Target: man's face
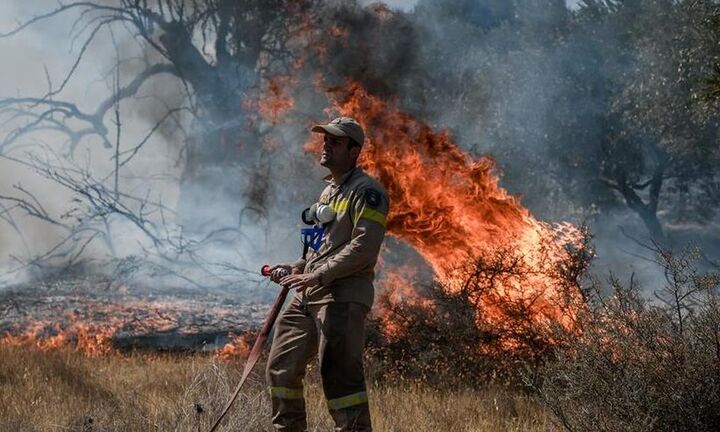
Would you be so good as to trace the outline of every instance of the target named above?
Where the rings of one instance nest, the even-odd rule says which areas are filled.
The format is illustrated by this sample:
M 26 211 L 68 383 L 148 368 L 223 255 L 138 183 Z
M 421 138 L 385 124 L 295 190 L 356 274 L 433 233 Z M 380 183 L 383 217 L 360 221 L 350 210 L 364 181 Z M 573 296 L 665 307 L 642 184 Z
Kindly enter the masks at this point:
M 330 168 L 339 168 L 350 167 L 354 164 L 359 152 L 359 146 L 350 146 L 350 138 L 346 137 L 337 137 L 329 134 L 325 134 L 323 148 L 320 159 L 320 164 L 325 167 Z

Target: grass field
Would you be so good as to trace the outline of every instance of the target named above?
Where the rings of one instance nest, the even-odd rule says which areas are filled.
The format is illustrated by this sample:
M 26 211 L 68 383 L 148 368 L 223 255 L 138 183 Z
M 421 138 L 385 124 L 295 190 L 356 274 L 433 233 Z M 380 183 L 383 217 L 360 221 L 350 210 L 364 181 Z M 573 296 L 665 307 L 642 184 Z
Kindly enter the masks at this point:
M 87 358 L 72 352 L 41 352 L 30 348 L 2 347 L 0 351 L 0 431 L 24 432 L 31 431 L 207 431 L 238 381 L 240 364 L 218 361 L 206 356 L 122 357 Z M 559 430 L 546 412 L 525 396 L 498 389 L 450 392 L 404 383 L 370 385 L 371 406 L 375 431 L 525 431 L 529 432 Z M 258 368 L 221 429 L 225 431 L 272 431 L 269 419 L 270 402 L 262 381 L 262 364 Z M 316 371 L 310 371 L 305 389 L 311 431 L 332 431 L 332 425 L 327 414 Z

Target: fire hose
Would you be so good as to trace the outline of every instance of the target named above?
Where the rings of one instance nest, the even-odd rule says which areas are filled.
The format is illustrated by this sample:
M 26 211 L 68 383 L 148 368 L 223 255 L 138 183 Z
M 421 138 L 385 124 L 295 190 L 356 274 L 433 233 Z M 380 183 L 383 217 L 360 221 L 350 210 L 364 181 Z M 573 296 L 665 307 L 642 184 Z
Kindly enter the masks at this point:
M 257 362 L 274 323 L 278 316 L 288 294 L 289 290 L 289 286 L 284 286 L 276 299 L 269 313 L 253 346 L 246 363 L 240 380 L 233 395 L 227 403 L 222 412 L 212 427 L 209 432 L 214 432 L 218 427 L 238 396 L 243 385 Z M 271 275 L 270 266 L 266 265 L 261 268 L 261 275 L 268 277 Z

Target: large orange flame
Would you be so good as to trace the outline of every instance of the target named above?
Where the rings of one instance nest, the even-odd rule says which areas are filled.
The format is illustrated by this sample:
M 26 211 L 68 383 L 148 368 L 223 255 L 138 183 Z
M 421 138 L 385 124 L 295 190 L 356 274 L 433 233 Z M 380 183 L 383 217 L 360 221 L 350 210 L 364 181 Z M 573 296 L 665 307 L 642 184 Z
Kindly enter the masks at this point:
M 399 110 L 396 105 L 369 94 L 357 83 L 352 82 L 342 88 L 330 89 L 328 93 L 334 112 L 356 118 L 365 128 L 368 137 L 359 163 L 386 186 L 391 200 L 391 208 L 387 225 L 388 233 L 411 244 L 428 262 L 445 288 L 451 290 L 458 290 L 466 279 L 461 266 L 476 258 L 489 255 L 500 248 L 514 251 L 527 269 L 547 269 L 568 258 L 567 245 L 580 243 L 581 231 L 567 223 L 553 225 L 536 220 L 518 199 L 499 186 L 499 178 L 494 160 L 489 155 L 474 159 L 455 144 L 447 131 L 435 131 L 430 126 Z M 526 301 L 534 320 L 544 322 L 567 322 L 566 309 L 560 306 L 566 304 L 566 293 L 548 271 L 531 271 L 523 277 L 523 285 L 508 279 L 499 291 L 490 296 L 495 301 Z M 505 318 L 499 310 L 485 303 L 484 312 L 496 315 L 492 318 L 500 322 Z M 306 149 L 317 154 L 323 143 L 316 137 L 306 144 Z M 399 285 L 390 283 L 392 289 L 400 289 Z

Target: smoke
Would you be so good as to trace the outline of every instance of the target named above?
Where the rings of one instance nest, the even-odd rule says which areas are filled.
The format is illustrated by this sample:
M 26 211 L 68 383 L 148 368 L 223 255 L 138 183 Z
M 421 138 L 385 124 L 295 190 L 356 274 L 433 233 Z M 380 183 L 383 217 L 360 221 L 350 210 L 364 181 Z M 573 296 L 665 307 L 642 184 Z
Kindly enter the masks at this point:
M 417 2 L 417 0 L 389 0 L 384 2 L 388 6 L 395 9 L 407 12 L 412 10 Z M 360 0 L 359 3 L 366 6 L 378 2 L 375 0 Z
M 570 152 L 579 153 L 601 132 L 597 112 L 604 109 L 602 96 L 567 88 L 561 76 L 581 73 L 587 82 L 607 82 L 607 71 L 596 68 L 594 59 L 604 53 L 588 50 L 590 37 L 579 27 L 565 26 L 580 0 L 513 1 L 425 0 L 387 1 L 388 10 L 370 0 L 329 2 L 322 11 L 327 32 L 333 24 L 349 32 L 346 37 L 327 36 L 328 49 L 324 60 L 310 60 L 306 69 L 298 73 L 294 107 L 263 139 L 263 155 L 256 164 L 211 164 L 189 182 L 185 162 L 191 147 L 215 126 L 183 113 L 164 123 L 120 173 L 121 191 L 163 204 L 168 212 L 147 215 L 156 226 L 168 226 L 177 241 L 194 241 L 183 221 L 194 221 L 203 236 L 225 227 L 201 252 L 204 262 L 226 263 L 241 269 L 253 269 L 266 260 L 288 261 L 297 257 L 300 247 L 296 237 L 301 209 L 310 204 L 322 187 L 323 170 L 302 152 L 301 145 L 308 138 L 308 125 L 326 119 L 327 99 L 309 88 L 319 70 L 327 86 L 342 84 L 347 78 L 360 82 L 372 93 L 397 100 L 403 109 L 440 129 L 449 129 L 463 149 L 475 156 L 489 154 L 498 161 L 505 189 L 522 196 L 522 203 L 542 220 L 590 221 L 598 249 L 597 272 L 640 272 L 652 277 L 654 267 L 636 256 L 646 252 L 616 228 L 623 224 L 632 235 L 642 231 L 636 216 L 618 205 L 611 211 L 591 213 L 579 204 L 594 200 L 618 201 L 611 193 L 601 197 L 571 195 L 559 184 L 556 160 Z M 54 89 L 71 68 L 83 39 L 72 41 L 71 26 L 77 15 L 64 15 L 27 28 L 13 37 L 0 39 L 0 52 L 10 65 L 0 86 L 0 96 L 40 96 L 48 91 L 47 75 L 52 78 Z M 99 32 L 59 99 L 75 101 L 81 109 L 91 111 L 112 92 L 114 64 L 121 58 L 120 83 L 128 83 L 154 54 L 129 32 L 117 27 L 115 33 Z M 161 74 L 147 82 L 135 97 L 121 101 L 121 147 L 125 152 L 140 143 L 168 109 L 193 103 L 182 81 Z M 32 256 L 43 253 L 63 239 L 63 231 L 13 209 L 17 230 L 8 223 L 0 224 L 0 264 L 9 270 L 18 266 L 10 255 Z M 40 198 L 47 211 L 58 218 L 73 208 L 75 195 L 26 167 L 6 158 L 0 160 L 0 194 L 18 196 L 17 183 Z M 74 151 L 76 161 L 100 179 L 113 171 L 115 135 L 110 111 L 104 122 L 109 128 L 109 149 L 96 136 L 83 140 Z M 110 241 L 118 257 L 133 256 L 153 247 L 152 240 L 131 220 L 113 216 Z M 8 1 L 0 22 L 0 32 L 14 27 L 16 21 L 54 9 L 55 1 L 29 2 Z M 26 158 L 29 151 L 45 158 L 44 146 L 67 152 L 57 133 L 42 130 L 23 142 L 32 144 L 4 150 L 6 156 Z M 554 142 L 564 126 L 557 118 L 579 118 L 573 142 Z M 615 28 L 603 28 L 600 40 L 613 45 Z M 100 253 L 108 243 L 92 243 L 88 251 Z M 16 121 L 2 125 L 3 133 L 19 126 Z M 211 43 L 203 54 L 211 58 L 215 53 Z M 255 205 L 259 195 L 264 201 L 262 206 Z
M 15 201 L 3 200 L 5 221 L 0 222 L 0 284 L 8 286 L 30 278 L 39 278 L 56 266 L 61 273 L 70 264 L 101 272 L 128 269 L 144 284 L 179 286 L 226 287 L 234 285 L 239 276 L 245 279 L 270 260 L 295 261 L 300 251 L 298 215 L 319 190 L 324 174 L 305 157 L 300 144 L 307 139 L 307 129 L 278 125 L 262 145 L 279 147 L 259 164 L 225 163 L 215 147 L 198 155 L 209 135 L 222 128 L 244 127 L 246 119 L 196 117 L 198 99 L 193 88 L 176 77 L 164 73 L 148 79 L 133 97 L 125 98 L 118 105 L 121 126 L 117 132 L 114 106 L 105 114 L 102 124 L 108 129 L 104 138 L 90 133 L 73 146 L 58 130 L 37 129 L 2 149 L 0 195 L 42 205 L 43 219 L 32 215 Z M 52 90 L 56 92 L 66 76 L 70 76 L 63 89 L 49 99 L 74 103 L 80 111 L 91 114 L 117 89 L 130 84 L 148 65 L 163 62 L 161 56 L 129 27 L 117 24 L 103 27 L 85 47 L 98 21 L 76 9 L 43 20 L 10 37 L 0 38 L 0 52 L 13 68 L 6 70 L 0 88 L 0 97 L 42 97 Z M 8 1 L 0 22 L 0 33 L 8 32 L 29 19 L 59 8 L 53 0 L 30 2 Z M 99 203 L 58 183 L 57 174 L 81 187 L 97 182 L 105 198 L 115 196 L 115 152 L 119 141 L 120 161 L 129 161 L 120 167 L 117 183 L 122 205 L 127 207 L 118 212 L 112 202 Z M 1 135 L 6 136 L 34 120 L 28 117 L 13 117 L 13 112 L 4 112 Z M 215 166 L 206 164 L 199 173 L 189 173 L 188 159 L 206 157 L 219 161 Z M 238 108 L 253 97 L 251 86 L 245 99 L 231 100 Z M 241 80 L 251 78 L 239 66 L 231 72 Z M 72 130 L 82 130 L 91 126 L 81 121 L 71 121 Z M 212 60 L 214 45 L 204 45 L 203 55 Z M 231 150 L 244 143 L 227 140 L 224 147 Z M 38 113 L 38 105 L 26 104 L 20 107 Z M 297 173 L 304 173 L 308 182 L 297 182 Z M 83 221 L 89 215 L 108 214 L 89 221 Z M 218 94 L 228 93 L 228 89 L 216 88 Z M 77 236 L 61 224 L 78 230 Z M 93 194 L 94 186 L 85 189 Z
M 589 187 L 591 178 L 568 179 L 569 173 L 557 161 L 573 158 L 590 161 L 608 132 L 604 123 L 610 109 L 607 91 L 619 75 L 631 73 L 641 66 L 632 58 L 614 56 L 624 44 L 622 24 L 585 24 L 573 17 L 582 2 L 546 1 L 468 1 L 464 0 L 420 1 L 391 6 L 396 12 L 389 14 L 372 6 L 360 11 L 337 7 L 350 35 L 332 46 L 329 57 L 334 86 L 348 78 L 362 83 L 363 87 L 386 98 L 395 98 L 405 110 L 441 129 L 447 128 L 465 150 L 477 156 L 488 154 L 496 159 L 503 174 L 502 185 L 510 191 L 521 196 L 523 204 L 542 220 L 589 223 L 598 253 L 593 272 L 605 276 L 609 270 L 622 277 L 632 274 L 652 288 L 662 285 L 662 278 L 651 251 L 641 244 L 649 245 L 646 228 L 635 213 L 627 209 L 621 197 L 610 190 Z M 590 91 L 572 87 L 578 81 L 596 87 Z
M 183 87 L 177 80 L 163 80 L 161 76 L 145 83 L 135 97 L 123 100 L 118 104 L 121 126 L 119 138 L 114 123 L 114 107 L 105 115 L 104 124 L 108 129 L 107 144 L 97 135 L 88 135 L 74 147 L 69 145 L 67 136 L 55 130 L 36 130 L 3 149 L 0 161 L 0 194 L 37 203 L 50 219 L 72 225 L 74 217 L 80 217 L 78 195 L 41 172 L 46 163 L 60 167 L 59 172 L 69 174 L 65 169 L 80 170 L 96 179 L 107 179 L 102 183 L 112 191 L 114 184 L 112 173 L 115 168 L 115 145 L 120 142 L 120 160 L 124 160 L 137 148 L 137 155 L 120 169 L 118 192 L 175 209 L 179 196 L 179 179 L 182 171 L 183 131 L 189 129 L 189 122 L 180 115 L 181 124 L 173 120 L 164 121 L 147 145 L 139 146 L 170 107 L 181 106 L 185 98 Z M 73 23 L 81 17 L 77 13 L 71 12 L 39 22 L 13 36 L 0 39 L 0 51 L 7 62 L 0 88 L 1 97 L 42 97 L 51 90 L 57 91 L 65 77 L 73 71 L 63 90 L 50 99 L 74 102 L 80 111 L 91 113 L 112 94 L 115 85 L 126 86 L 143 66 L 145 52 L 129 32 L 118 26 L 109 31 L 100 31 L 88 46 L 75 70 L 73 65 L 93 27 L 82 30 L 82 20 L 73 29 Z M 71 232 L 53 223 L 29 215 L 27 211 L 13 206 L 14 201 L 4 201 L 6 222 L 0 223 L 2 280 L 7 283 L 16 283 L 28 277 L 37 277 L 40 266 L 25 265 L 55 249 L 58 258 L 45 263 L 50 267 L 67 263 L 84 240 L 83 235 L 74 236 L 63 243 Z M 118 214 L 106 217 L 108 237 L 100 236 L 85 248 L 85 262 L 101 262 L 110 245 L 116 257 L 128 257 L 152 246 L 152 240 L 135 224 Z M 57 1 L 26 2 L 12 1 L 4 4 L 0 31 L 5 32 L 15 28 L 19 23 L 57 8 Z M 12 113 L 4 113 L 2 129 L 3 137 L 33 120 L 28 117 L 12 117 Z M 173 211 L 167 211 L 161 216 L 170 227 L 175 223 Z M 152 223 L 160 223 L 160 214 L 156 212 L 147 216 Z M 72 124 L 78 131 L 89 126 L 78 120 Z M 136 200 L 126 202 L 134 210 L 139 211 Z M 119 74 L 114 74 L 113 69 L 120 60 Z M 62 113 L 54 113 L 55 118 L 62 119 Z M 28 111 L 37 108 L 27 103 Z

